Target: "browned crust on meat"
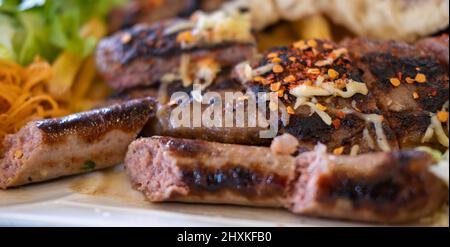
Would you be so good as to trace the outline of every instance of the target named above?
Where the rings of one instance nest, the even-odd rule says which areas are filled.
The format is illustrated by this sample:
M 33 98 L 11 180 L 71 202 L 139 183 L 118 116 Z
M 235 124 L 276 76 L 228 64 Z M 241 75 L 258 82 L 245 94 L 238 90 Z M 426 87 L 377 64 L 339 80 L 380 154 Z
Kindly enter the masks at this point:
M 449 88 L 448 65 L 439 58 L 435 53 L 428 51 L 426 47 L 433 46 L 441 47 L 444 56 L 448 57 L 448 36 L 446 44 L 444 35 L 441 40 L 434 38 L 424 41 L 415 46 L 407 43 L 396 41 L 383 41 L 364 39 L 358 39 L 344 42 L 344 46 L 348 48 L 357 65 L 364 73 L 363 77 L 371 92 L 375 95 L 379 107 L 387 119 L 391 128 L 396 134 L 401 149 L 403 149 L 425 145 L 442 150 L 445 149 L 435 139 L 425 144 L 421 141 L 430 122 L 430 113 L 435 113 L 441 110 L 444 104 L 449 101 Z M 418 74 L 426 76 L 426 82 L 422 83 L 417 82 L 407 83 L 407 77 L 415 79 Z M 398 87 L 391 84 L 391 78 L 401 79 L 401 83 Z
M 401 72 L 403 78 L 409 77 L 414 79 L 418 73 L 422 73 L 427 77 L 427 84 L 421 84 L 417 83 L 413 86 L 420 97 L 417 102 L 418 110 L 423 110 L 431 112 L 435 112 L 441 109 L 442 105 L 448 100 L 448 69 L 433 58 L 429 56 L 421 55 L 418 50 L 408 46 L 402 47 L 403 45 L 391 42 L 387 43 L 379 44 L 377 51 L 365 53 L 361 61 L 367 65 L 376 81 L 370 80 L 368 83 L 370 88 L 384 94 L 397 89 L 388 81 L 392 78 L 397 78 L 399 72 Z
M 380 223 L 405 223 L 429 215 L 439 208 L 448 199 L 448 190 L 444 183 L 429 171 L 432 160 L 429 154 L 416 151 L 405 151 L 368 154 L 354 157 L 348 156 L 334 156 L 326 154 L 325 150 L 305 153 L 298 156 L 295 163 L 289 163 L 295 159 L 289 156 L 275 156 L 268 148 L 221 144 L 208 142 L 162 137 L 155 137 L 136 141 L 131 144 L 125 162 L 128 173 L 135 188 L 143 192 L 151 202 L 164 202 L 168 201 L 198 203 L 212 203 L 272 207 L 286 207 L 296 214 L 348 220 L 353 220 Z
M 401 151 L 401 152 L 373 154 L 356 157 L 339 157 L 315 154 L 304 154 L 315 156 L 307 158 L 300 156 L 298 170 L 301 180 L 306 179 L 303 184 L 297 183 L 297 187 L 293 197 L 291 209 L 296 213 L 315 216 L 351 220 L 358 220 L 381 223 L 402 223 L 412 221 L 431 214 L 441 206 L 447 198 L 448 191 L 445 185 L 428 170 L 432 161 L 429 155 L 421 152 L 409 151 Z
M 178 16 L 183 17 L 187 17 L 199 9 L 209 12 L 214 10 L 220 7 L 224 0 L 168 0 L 158 1 L 138 0 L 134 0 L 129 2 L 126 6 L 122 6 L 113 10 L 110 16 L 110 29 L 113 31 L 126 28 L 138 23 L 151 23 L 165 19 Z
M 315 97 L 319 103 L 327 107 L 327 112 L 333 120 L 339 120 L 339 126 L 333 125 L 328 125 L 315 113 L 311 115 L 311 109 L 307 106 L 300 106 L 290 118 L 288 126 L 281 125 L 280 134 L 288 133 L 298 138 L 303 149 L 310 152 L 319 142 L 327 145 L 328 150 L 344 147 L 344 154 L 349 154 L 352 148 L 358 144 L 360 153 L 380 151 L 379 147 L 369 147 L 363 138 L 364 128 L 368 129 L 372 138 L 376 140 L 376 135 L 372 124 L 368 123 L 363 119 L 353 114 L 342 114 L 344 109 L 351 109 L 366 114 L 375 114 L 382 115 L 382 111 L 378 107 L 374 95 L 370 91 L 368 95 L 357 94 L 350 98 L 334 97 Z M 284 69 L 282 73 L 270 71 L 261 76 L 266 80 L 262 83 L 259 78 L 246 83 L 248 89 L 256 93 L 261 92 L 270 92 L 271 83 L 281 82 L 286 95 L 281 98 L 285 105 L 293 107 L 296 101 L 296 97 L 286 92 L 307 80 L 313 82 L 317 79 L 307 72 L 311 69 L 321 69 L 321 75 L 326 74 L 329 68 L 339 72 L 339 79 L 351 79 L 358 82 L 364 82 L 362 74 L 351 57 L 345 53 L 329 65 L 319 67 L 315 65 L 318 61 L 323 61 L 339 48 L 335 43 L 325 40 L 309 40 L 304 43 L 315 42 L 314 47 L 302 48 L 296 45 L 289 47 L 279 47 L 268 51 L 260 61 L 252 65 L 253 69 L 273 63 L 273 54 L 276 54 L 280 61 L 278 64 Z M 398 145 L 395 133 L 391 129 L 388 123 L 384 120 L 383 127 L 388 143 L 392 150 L 398 150 Z M 290 76 L 296 78 L 294 82 L 286 83 L 284 79 Z
M 423 50 L 426 54 L 429 54 L 433 56 L 445 65 L 449 66 L 449 36 L 448 34 L 444 34 L 438 37 L 427 38 L 420 41 L 415 45 L 419 48 Z
M 128 146 L 138 135 L 148 120 L 155 112 L 155 101 L 149 98 L 127 102 L 122 105 L 115 105 L 108 108 L 101 109 L 57 119 L 30 122 L 16 134 L 6 136 L 2 143 L 2 151 L 0 155 L 0 189 L 15 187 L 27 184 L 51 180 L 61 177 L 88 172 L 113 166 L 122 162 Z
M 171 155 L 181 157 L 186 157 L 195 158 L 205 154 L 214 154 L 214 150 L 210 148 L 209 143 L 205 141 L 201 140 L 193 141 L 193 140 L 173 138 L 167 137 L 154 137 L 153 140 L 157 140 L 164 149 L 171 152 Z
M 119 104 L 109 107 L 88 112 L 76 114 L 62 118 L 37 121 L 36 126 L 42 131 L 44 144 L 55 145 L 64 142 L 68 136 L 76 135 L 87 143 L 93 143 L 98 141 L 107 133 L 113 130 L 122 130 L 125 132 L 132 132 L 138 129 L 142 128 L 156 109 L 156 102 L 150 98 L 130 101 L 124 104 Z
M 120 32 L 104 41 L 109 44 L 113 43 L 117 45 L 113 46 L 114 50 L 109 49 L 109 52 L 118 52 L 122 55 L 120 58 L 120 63 L 124 66 L 131 63 L 134 59 L 148 59 L 154 57 L 170 57 L 177 56 L 183 53 L 193 53 L 200 50 L 217 50 L 232 46 L 237 44 L 254 46 L 252 42 L 246 43 L 226 42 L 219 44 L 210 44 L 198 45 L 191 48 L 182 48 L 176 38 L 179 32 L 167 35 L 164 32 L 170 27 L 183 20 L 173 19 L 171 20 L 162 21 L 152 25 L 144 24 L 140 24 L 132 28 Z M 123 42 L 123 37 L 128 36 L 129 42 Z
M 154 137 L 149 139 L 138 140 L 131 145 L 125 160 L 125 165 L 135 188 L 145 193 L 148 199 L 154 202 L 170 201 L 187 202 L 193 202 L 246 205 L 253 206 L 278 207 L 282 206 L 290 176 L 294 159 L 288 156 L 271 156 L 269 148 L 264 148 L 222 144 L 191 140 L 160 137 Z M 155 177 L 162 179 L 158 183 L 154 182 Z M 241 153 L 248 157 L 240 157 Z M 236 155 L 231 151 L 236 150 Z
M 200 44 L 191 48 L 182 48 L 177 39 L 178 32 L 171 34 L 165 34 L 164 31 L 171 26 L 179 22 L 179 19 L 173 19 L 159 22 L 151 25 L 147 24 L 140 24 L 126 30 L 122 31 L 102 40 L 97 47 L 96 56 L 97 68 L 113 89 L 122 90 L 139 86 L 152 85 L 159 81 L 165 74 L 177 72 L 180 65 L 180 59 L 182 54 L 189 55 L 192 63 L 204 58 L 210 58 L 217 62 L 222 67 L 234 66 L 236 64 L 253 56 L 256 49 L 254 43 L 250 41 L 246 43 L 238 42 L 225 42 L 218 44 Z M 126 42 L 123 41 L 126 36 Z
M 194 167 L 190 164 L 183 166 L 181 163 L 180 168 L 182 175 L 182 181 L 190 190 L 190 194 L 194 196 L 201 197 L 207 193 L 214 193 L 217 197 L 227 193 L 237 194 L 245 197 L 251 200 L 264 200 L 262 199 L 277 197 L 285 193 L 285 189 L 287 185 L 288 178 L 284 176 L 280 176 L 275 173 L 268 173 L 262 168 L 262 164 L 255 164 L 242 166 L 238 164 L 229 164 L 217 169 L 211 169 L 204 168 L 201 162 Z M 177 194 L 169 200 L 177 200 Z

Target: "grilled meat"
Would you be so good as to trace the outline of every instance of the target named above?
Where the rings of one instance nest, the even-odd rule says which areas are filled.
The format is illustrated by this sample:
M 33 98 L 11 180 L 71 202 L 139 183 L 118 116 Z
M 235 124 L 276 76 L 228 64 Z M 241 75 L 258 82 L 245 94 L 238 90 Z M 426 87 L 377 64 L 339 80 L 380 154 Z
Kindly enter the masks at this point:
M 448 195 L 444 184 L 427 170 L 432 160 L 427 154 L 419 152 L 402 152 L 369 154 L 357 157 L 337 156 L 326 155 L 325 151 L 308 152 L 296 158 L 288 155 L 274 155 L 269 148 L 243 146 L 159 137 L 137 140 L 131 145 L 125 160 L 125 166 L 135 188 L 144 193 L 151 202 L 174 201 L 196 203 L 212 203 L 272 207 L 285 207 L 298 214 L 332 218 L 384 223 L 398 223 L 411 221 L 430 214 L 444 203 Z
M 442 63 L 448 66 L 449 66 L 449 36 L 448 34 L 444 34 L 438 37 L 427 38 L 419 41 L 416 45 L 419 49 L 422 49 L 425 53 L 435 57 L 437 59 Z
M 162 21 L 152 25 L 146 24 L 141 24 L 118 33 L 101 41 L 97 47 L 96 60 L 98 69 L 112 88 L 119 91 L 139 86 L 148 86 L 153 85 L 169 76 L 183 79 L 185 84 L 189 84 L 188 80 L 195 76 L 204 66 L 215 67 L 211 70 L 219 70 L 227 67 L 231 67 L 244 60 L 251 58 L 256 53 L 255 44 L 249 25 L 247 29 L 238 34 L 231 34 L 221 29 L 213 31 L 208 28 L 204 30 L 192 21 L 178 19 L 176 20 Z M 221 28 L 232 28 L 245 19 L 241 13 L 223 14 L 219 13 L 220 17 L 208 16 L 199 13 L 199 19 L 203 18 L 212 22 L 217 21 Z
M 262 146 L 266 145 L 270 145 L 271 139 L 266 139 L 260 138 L 260 131 L 264 131 L 268 128 L 252 127 L 248 127 L 247 123 L 248 109 L 248 101 L 242 100 L 243 101 L 236 100 L 233 104 L 225 102 L 225 93 L 240 93 L 245 97 L 245 90 L 239 82 L 230 79 L 225 76 L 220 78 L 203 93 L 212 92 L 217 94 L 222 102 L 222 118 L 221 125 L 216 127 L 206 126 L 195 126 L 191 120 L 189 126 L 178 126 L 171 122 L 171 114 L 182 114 L 175 111 L 184 105 L 189 106 L 183 114 L 188 114 L 193 117 L 193 105 L 197 101 L 191 97 L 183 102 L 169 102 L 169 101 L 174 92 L 184 92 L 189 96 L 193 87 L 186 88 L 182 86 L 180 81 L 174 82 L 166 86 L 165 91 L 152 88 L 137 88 L 118 94 L 107 102 L 106 105 L 110 104 L 148 96 L 161 98 L 160 102 L 164 101 L 167 103 L 159 103 L 156 117 L 151 119 L 144 129 L 141 135 L 149 137 L 156 135 L 161 136 L 166 136 L 178 138 L 194 139 L 224 143 Z M 238 110 L 242 109 L 244 117 L 242 126 L 234 125 L 231 127 L 225 127 L 225 121 L 226 111 L 234 113 Z M 214 106 L 215 102 L 208 104 L 202 104 L 199 108 L 202 115 L 210 108 Z
M 448 40 L 443 39 L 429 39 L 421 42 L 416 46 L 396 41 L 379 41 L 363 39 L 358 39 L 343 43 L 349 49 L 359 68 L 364 71 L 363 79 L 370 90 L 376 97 L 378 105 L 383 112 L 398 139 L 400 148 L 405 149 L 425 145 L 442 150 L 448 148 L 448 130 L 445 123 L 434 124 L 433 132 L 442 134 L 423 139 L 432 124 L 433 115 L 443 110 L 448 112 L 448 106 L 444 107 L 449 100 L 449 87 L 448 64 L 443 57 L 448 57 Z
M 391 41 L 355 40 L 346 42 L 340 47 L 328 41 L 311 40 L 298 42 L 292 47 L 277 48 L 265 54 L 263 59 L 252 64 L 249 68 L 252 74 L 250 78 L 246 78 L 241 65 L 236 68 L 237 77 L 243 82 L 244 89 L 240 87 L 227 88 L 227 82 L 234 82 L 226 72 L 206 91 L 218 91 L 222 96 L 225 91 L 238 92 L 247 90 L 254 93 L 265 92 L 274 92 L 279 94 L 282 103 L 288 107 L 290 114 L 288 121 L 280 114 L 281 121 L 278 136 L 288 132 L 298 138 L 304 151 L 312 150 L 318 142 L 326 144 L 329 150 L 337 153 L 350 154 L 395 150 L 399 149 L 398 138 L 401 148 L 405 149 L 424 145 L 443 150 L 448 129 L 443 124 L 439 124 L 442 128 L 429 134 L 432 120 L 436 121 L 435 113 L 446 110 L 448 99 L 448 74 L 445 63 L 436 52 L 424 52 L 428 49 L 445 49 L 445 36 L 435 39 L 430 39 L 419 42 L 416 46 Z M 271 140 L 259 138 L 260 128 L 213 128 L 209 127 L 193 128 L 172 128 L 169 121 L 172 111 L 178 105 L 161 105 L 158 118 L 150 123 L 146 129 L 147 137 L 154 134 L 221 142 L 251 145 L 268 145 Z M 171 84 L 166 90 L 168 98 L 173 92 L 182 91 L 189 93 L 193 87 L 184 87 L 179 82 Z M 423 84 L 416 81 L 421 79 L 419 73 L 427 80 Z M 393 84 L 395 78 L 399 79 L 400 85 Z M 202 105 L 202 112 L 210 106 Z M 429 140 L 424 141 L 428 135 Z
M 0 189 L 4 189 L 32 183 L 40 182 L 66 176 L 88 172 L 113 166 L 123 161 L 128 146 L 137 136 L 147 122 L 155 113 L 155 103 L 152 99 L 146 98 L 87 112 L 56 119 L 43 120 L 31 122 L 14 135 L 7 136 L 0 147 Z
M 277 207 L 283 206 L 290 178 L 294 171 L 295 158 L 285 155 L 272 155 L 267 148 L 211 143 L 203 141 L 197 141 L 159 137 L 148 139 L 142 139 L 135 142 L 131 145 L 125 160 L 126 169 L 135 188 L 144 193 L 151 202 L 176 201 L 245 205 L 254 206 Z
M 288 133 L 298 138 L 302 147 L 311 151 L 318 142 L 324 143 L 329 149 L 348 154 L 352 152 L 363 153 L 377 151 L 386 151 L 398 149 L 395 136 L 387 122 L 383 120 L 381 111 L 377 106 L 374 96 L 366 87 L 360 71 L 351 58 L 346 49 L 339 48 L 333 43 L 329 41 L 310 40 L 298 42 L 291 47 L 275 48 L 264 55 L 263 59 L 251 65 L 253 76 L 248 78 L 242 76 L 244 68 L 238 68 L 237 73 L 248 89 L 256 93 L 261 92 L 272 92 L 277 93 L 284 105 L 288 107 L 290 114 L 288 124 L 281 124 L 280 134 Z
M 297 173 L 299 177 L 295 181 L 292 188 L 289 208 L 296 214 L 348 220 L 384 223 L 403 223 L 418 219 L 433 213 L 443 205 L 448 198 L 448 188 L 428 170 L 433 162 L 429 155 L 421 152 L 411 151 L 405 151 L 386 153 L 365 154 L 355 157 L 327 155 L 325 150 L 320 148 L 314 152 L 303 154 L 297 158 Z
M 110 18 L 110 30 L 115 31 L 127 28 L 139 23 L 147 23 L 151 24 L 158 21 L 170 18 L 179 17 L 188 17 L 197 10 L 212 11 L 217 9 L 225 0 L 165 0 L 161 1 L 147 0 L 131 0 L 128 4 L 112 11 Z

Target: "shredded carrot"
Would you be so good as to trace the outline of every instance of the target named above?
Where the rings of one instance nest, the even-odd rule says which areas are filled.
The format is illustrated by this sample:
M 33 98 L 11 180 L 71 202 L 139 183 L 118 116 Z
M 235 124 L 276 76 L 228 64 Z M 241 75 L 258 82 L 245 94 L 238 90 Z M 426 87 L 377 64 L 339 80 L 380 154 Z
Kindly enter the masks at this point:
M 32 64 L 25 68 L 11 61 L 0 60 L 0 141 L 5 135 L 15 133 L 28 122 L 33 120 L 61 116 L 69 113 L 60 107 L 59 103 L 51 96 L 47 92 L 47 83 L 51 78 L 53 73 L 50 64 L 37 58 Z

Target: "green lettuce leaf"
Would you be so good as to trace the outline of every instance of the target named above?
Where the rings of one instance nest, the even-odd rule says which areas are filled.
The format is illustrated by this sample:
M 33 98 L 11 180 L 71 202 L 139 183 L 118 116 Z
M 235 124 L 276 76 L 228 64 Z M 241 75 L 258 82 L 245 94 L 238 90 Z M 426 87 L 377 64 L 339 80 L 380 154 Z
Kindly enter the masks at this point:
M 40 56 L 51 62 L 62 52 L 65 51 L 76 54 L 82 58 L 90 55 L 94 51 L 97 40 L 93 37 L 81 37 L 80 30 L 84 24 L 93 18 L 104 19 L 111 9 L 116 6 L 125 2 L 125 0 L 24 0 L 0 0 L 0 32 L 2 35 L 0 38 L 0 58 L 7 59 L 12 59 L 24 65 L 31 63 L 36 56 Z

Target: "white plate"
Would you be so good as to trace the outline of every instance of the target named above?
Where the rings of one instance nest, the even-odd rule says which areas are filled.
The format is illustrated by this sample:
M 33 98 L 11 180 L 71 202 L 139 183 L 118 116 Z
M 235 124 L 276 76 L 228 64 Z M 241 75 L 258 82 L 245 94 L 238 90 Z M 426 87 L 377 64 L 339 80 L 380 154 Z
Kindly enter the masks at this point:
M 0 191 L 0 226 L 155 226 L 177 226 L 181 227 L 190 226 L 194 227 L 201 226 L 205 227 L 216 226 L 266 226 L 270 227 L 289 226 L 368 226 L 363 224 L 317 219 L 297 216 L 281 209 L 265 209 L 245 207 L 204 205 L 167 203 L 163 204 L 154 204 L 147 202 L 141 194 L 133 190 L 121 167 L 107 171 L 94 173 L 21 188 L 4 191 Z M 445 209 L 446 216 L 438 216 L 424 220 L 414 225 L 448 226 L 448 209 Z

